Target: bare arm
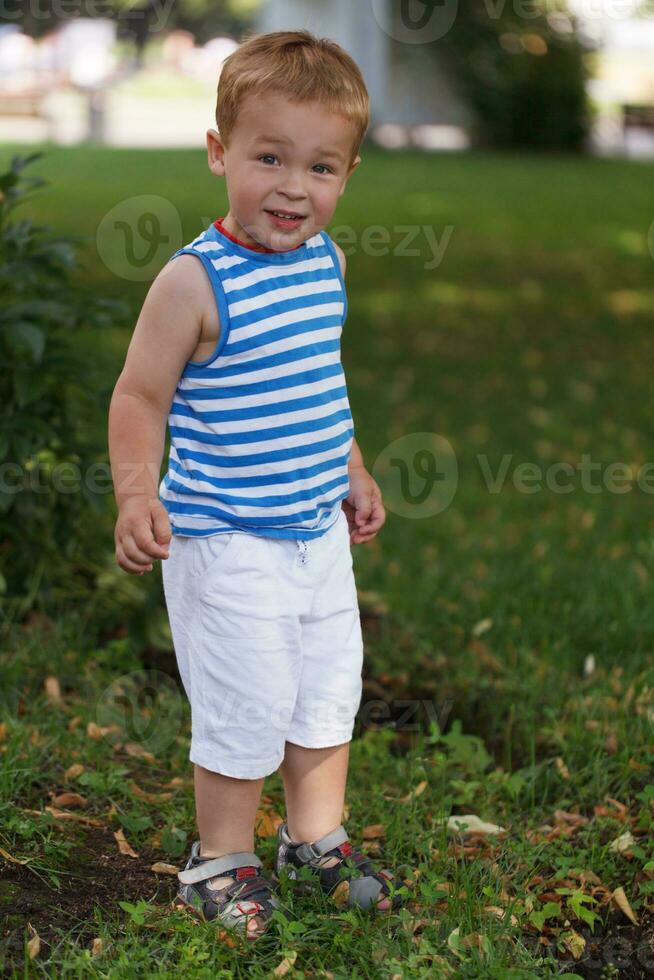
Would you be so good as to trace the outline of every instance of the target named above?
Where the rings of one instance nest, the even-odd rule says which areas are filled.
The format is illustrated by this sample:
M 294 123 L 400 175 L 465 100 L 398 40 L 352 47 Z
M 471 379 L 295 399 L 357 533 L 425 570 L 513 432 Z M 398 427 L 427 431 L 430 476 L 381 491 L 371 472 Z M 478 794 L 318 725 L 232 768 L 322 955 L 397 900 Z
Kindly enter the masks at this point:
M 116 560 L 123 569 L 136 575 L 152 570 L 152 558 L 167 558 L 171 532 L 167 511 L 159 499 L 158 491 L 167 417 L 181 373 L 198 344 L 202 320 L 202 302 L 210 285 L 198 259 L 190 255 L 182 255 L 164 267 L 153 283 L 144 302 L 128 349 L 124 366 L 115 386 L 110 405 L 108 423 L 109 452 L 115 496 L 119 511 L 115 532 Z
M 355 439 L 353 439 L 351 452 L 348 464 L 348 469 L 351 470 L 356 468 L 365 466 L 362 454 Z

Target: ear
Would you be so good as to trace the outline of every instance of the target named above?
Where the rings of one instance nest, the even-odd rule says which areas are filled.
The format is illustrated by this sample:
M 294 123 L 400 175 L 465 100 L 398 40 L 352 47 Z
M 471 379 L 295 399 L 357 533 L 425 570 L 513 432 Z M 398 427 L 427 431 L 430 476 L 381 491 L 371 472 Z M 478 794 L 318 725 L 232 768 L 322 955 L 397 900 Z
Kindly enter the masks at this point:
M 344 180 L 343 185 L 339 193 L 339 197 L 343 195 L 348 182 L 349 178 L 358 165 L 361 163 L 361 157 L 357 155 L 351 165 Z
M 216 176 L 225 176 L 225 167 L 224 160 L 225 148 L 219 133 L 214 128 L 207 131 L 206 137 L 208 156 L 208 165 L 211 172 Z

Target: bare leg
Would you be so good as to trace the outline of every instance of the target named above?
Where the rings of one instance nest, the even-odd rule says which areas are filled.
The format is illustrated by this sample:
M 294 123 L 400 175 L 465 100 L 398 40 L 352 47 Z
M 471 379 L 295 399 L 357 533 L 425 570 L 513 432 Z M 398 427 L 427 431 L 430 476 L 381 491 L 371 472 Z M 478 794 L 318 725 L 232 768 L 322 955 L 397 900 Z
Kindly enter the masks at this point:
M 196 815 L 201 846 L 199 854 L 203 857 L 217 857 L 234 852 L 254 850 L 254 825 L 264 779 L 238 779 L 213 772 L 195 764 L 194 773 Z M 207 884 L 216 889 L 232 883 L 232 877 L 217 877 L 210 880 Z M 249 919 L 248 928 L 253 932 L 258 929 L 257 916 Z
M 349 756 L 349 742 L 320 749 L 303 747 L 287 741 L 285 745 L 285 757 L 280 769 L 284 784 L 286 801 L 288 831 L 293 841 L 314 842 L 342 823 Z M 338 859 L 332 857 L 325 862 L 325 866 L 333 865 Z

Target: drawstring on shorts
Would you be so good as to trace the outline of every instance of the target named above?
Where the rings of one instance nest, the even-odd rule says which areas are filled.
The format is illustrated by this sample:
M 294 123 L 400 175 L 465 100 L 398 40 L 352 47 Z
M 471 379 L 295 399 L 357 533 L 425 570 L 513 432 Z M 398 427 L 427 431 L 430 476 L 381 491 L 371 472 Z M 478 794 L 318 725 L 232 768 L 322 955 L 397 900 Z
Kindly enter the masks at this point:
M 305 564 L 308 560 L 308 542 L 305 540 L 296 539 L 296 543 L 298 547 L 299 555 L 299 560 L 301 564 Z

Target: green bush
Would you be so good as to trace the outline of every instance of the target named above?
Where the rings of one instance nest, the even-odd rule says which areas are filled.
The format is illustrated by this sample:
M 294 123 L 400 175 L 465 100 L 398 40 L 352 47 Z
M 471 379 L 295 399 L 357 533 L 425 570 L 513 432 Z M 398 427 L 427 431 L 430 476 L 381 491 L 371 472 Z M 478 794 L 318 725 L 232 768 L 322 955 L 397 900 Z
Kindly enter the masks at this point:
M 521 147 L 539 150 L 583 151 L 586 147 L 591 115 L 586 89 L 589 73 L 590 44 L 581 37 L 575 19 L 562 4 L 559 8 L 539 0 L 524 0 L 524 4 L 490 4 L 485 0 L 458 0 L 456 19 L 444 37 L 431 46 L 435 57 L 446 64 L 460 98 L 469 106 L 476 120 L 474 136 L 476 144 L 498 148 Z M 439 0 L 428 0 L 436 6 Z
M 98 516 L 108 513 L 111 499 L 106 477 L 92 467 L 106 457 L 105 415 L 110 392 L 100 366 L 84 352 L 83 335 L 111 326 L 129 313 L 123 301 L 77 297 L 69 279 L 79 267 L 74 248 L 77 239 L 49 236 L 49 227 L 12 219 L 14 209 L 48 181 L 23 175 L 26 166 L 44 154 L 34 153 L 26 157 L 14 156 L 8 170 L 0 175 L 0 355 L 4 367 L 0 376 L 0 592 L 4 619 L 17 618 L 35 606 L 52 612 L 60 600 L 94 585 L 94 576 L 84 560 L 99 542 Z

